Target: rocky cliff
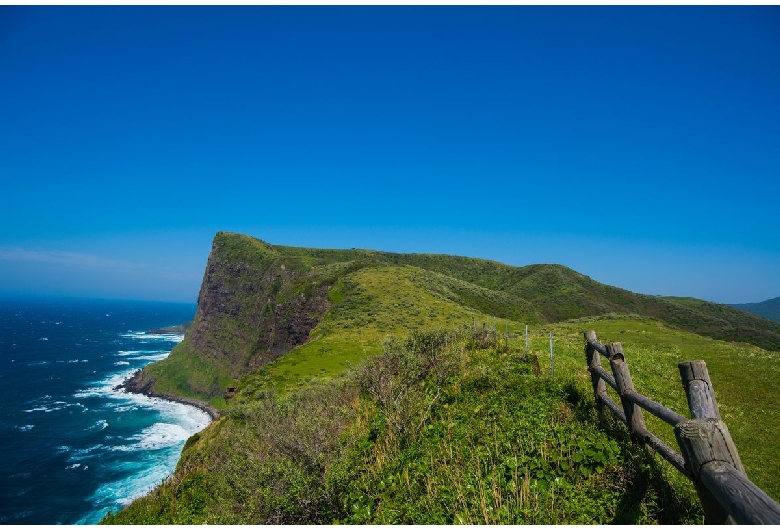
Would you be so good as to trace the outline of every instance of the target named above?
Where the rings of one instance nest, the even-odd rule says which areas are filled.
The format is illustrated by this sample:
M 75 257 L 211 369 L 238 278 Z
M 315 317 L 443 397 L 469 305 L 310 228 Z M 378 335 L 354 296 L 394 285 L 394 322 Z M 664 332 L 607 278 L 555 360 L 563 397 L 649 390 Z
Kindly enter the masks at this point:
M 248 236 L 220 232 L 215 237 L 200 290 L 195 318 L 183 342 L 176 347 L 167 359 L 151 365 L 135 375 L 125 386 L 130 390 L 159 395 L 183 395 L 217 402 L 232 381 L 273 360 L 308 340 L 311 330 L 319 323 L 329 306 L 327 295 L 330 283 L 319 278 L 312 279 L 312 265 L 294 256 L 283 256 L 270 245 Z

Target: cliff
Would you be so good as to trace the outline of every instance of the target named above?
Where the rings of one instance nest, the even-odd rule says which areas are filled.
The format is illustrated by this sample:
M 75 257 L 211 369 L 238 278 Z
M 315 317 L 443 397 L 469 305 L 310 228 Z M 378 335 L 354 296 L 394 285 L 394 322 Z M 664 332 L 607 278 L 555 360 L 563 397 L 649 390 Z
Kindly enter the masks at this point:
M 643 295 L 599 283 L 564 266 L 545 264 L 515 267 L 487 260 L 432 254 L 400 254 L 357 249 L 344 250 L 314 249 L 272 245 L 248 236 L 223 232 L 216 234 L 201 285 L 196 316 L 184 339 L 166 359 L 148 366 L 125 385 L 145 393 L 205 401 L 218 408 L 224 404 L 224 392 L 243 376 L 250 374 L 298 347 L 308 362 L 318 356 L 318 371 L 334 375 L 346 365 L 378 350 L 382 336 L 427 326 L 461 324 L 500 318 L 523 324 L 549 323 L 604 314 L 631 314 L 654 318 L 676 328 L 721 340 L 748 342 L 769 350 L 780 350 L 780 324 L 727 306 L 691 299 Z M 316 349 L 309 343 L 316 338 Z
M 240 234 L 217 233 L 203 278 L 196 316 L 182 343 L 165 360 L 151 364 L 125 385 L 133 390 L 220 411 L 220 419 L 188 440 L 174 475 L 145 497 L 102 521 L 111 524 L 450 524 L 460 522 L 575 524 L 598 522 L 689 524 L 701 520 L 683 475 L 671 490 L 655 460 L 644 450 L 609 450 L 620 431 L 604 431 L 592 412 L 592 392 L 582 356 L 582 330 L 597 329 L 601 340 L 624 342 L 638 384 L 675 410 L 685 410 L 675 363 L 686 358 L 704 358 L 743 459 L 756 484 L 776 496 L 778 491 L 777 446 L 767 426 L 778 425 L 774 390 L 779 373 L 780 325 L 736 309 L 695 299 L 646 296 L 605 285 L 560 265 L 530 265 L 522 268 L 474 258 L 404 253 L 279 247 Z M 546 492 L 547 485 L 556 484 L 551 496 L 539 496 L 539 505 L 505 503 L 515 512 L 497 510 L 487 519 L 481 492 L 495 492 L 504 503 L 522 491 Z M 555 336 L 555 377 L 539 371 L 531 358 L 544 364 L 549 346 L 548 332 Z M 507 339 L 492 342 L 473 326 L 495 326 Z M 530 354 L 526 357 L 523 330 L 530 323 Z M 765 349 L 705 337 L 767 345 Z M 644 519 L 636 519 L 633 506 L 640 506 Z M 603 456 L 591 463 L 581 453 Z
M 302 260 L 281 255 L 269 245 L 251 237 L 220 232 L 214 239 L 200 290 L 195 318 L 184 339 L 166 359 L 145 368 L 126 383 L 125 388 L 149 394 L 186 396 L 218 403 L 230 382 L 275 359 L 308 340 L 310 331 L 319 323 L 329 306 L 327 295 L 329 282 L 308 281 L 310 269 Z

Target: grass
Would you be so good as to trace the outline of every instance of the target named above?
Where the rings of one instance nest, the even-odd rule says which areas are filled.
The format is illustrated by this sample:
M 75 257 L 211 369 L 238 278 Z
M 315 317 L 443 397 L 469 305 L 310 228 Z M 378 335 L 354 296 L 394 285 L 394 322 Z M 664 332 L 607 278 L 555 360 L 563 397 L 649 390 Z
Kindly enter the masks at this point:
M 465 365 L 456 382 L 445 388 L 440 405 L 419 432 L 398 442 L 380 424 L 376 440 L 351 468 L 361 470 L 352 478 L 345 522 L 356 524 L 376 523 L 387 524 L 533 524 L 686 523 L 700 521 L 700 513 L 690 503 L 692 491 L 673 492 L 652 456 L 627 442 L 622 431 L 598 427 L 588 400 L 571 381 L 555 381 L 535 376 L 533 368 L 514 352 L 504 353 L 488 350 L 474 350 L 467 355 Z
M 688 406 L 680 381 L 677 362 L 702 359 L 706 362 L 721 414 L 731 433 L 749 477 L 773 498 L 780 499 L 780 463 L 776 457 L 778 427 L 780 423 L 780 398 L 773 389 L 780 376 L 780 353 L 767 351 L 751 345 L 719 341 L 676 330 L 650 319 L 632 319 L 617 318 L 596 320 L 587 324 L 597 331 L 602 342 L 621 342 L 637 390 L 688 418 Z M 671 427 L 646 413 L 646 424 L 671 447 L 677 447 Z M 578 324 L 565 324 L 560 327 L 562 333 L 575 343 Z M 564 351 L 574 349 L 571 344 Z
M 561 265 L 536 265 L 513 267 L 492 261 L 432 254 L 398 254 L 355 249 L 347 250 L 314 249 L 277 246 L 244 235 L 221 232 L 215 237 L 204 280 L 198 315 L 184 342 L 161 365 L 170 364 L 170 369 L 156 371 L 157 391 L 164 387 L 216 404 L 231 381 L 247 375 L 301 344 L 326 339 L 338 344 L 357 343 L 365 354 L 372 354 L 383 336 L 431 326 L 450 326 L 469 321 L 496 318 L 537 325 L 609 313 L 635 313 L 652 316 L 673 327 L 724 340 L 740 340 L 780 351 L 780 325 L 733 308 L 692 299 L 640 295 L 599 283 Z M 326 343 L 303 348 L 302 354 L 311 360 L 319 350 L 324 355 L 311 370 L 303 369 L 305 377 L 331 376 L 344 366 Z M 178 372 L 187 365 L 179 356 L 198 357 L 210 376 L 207 381 L 201 372 Z M 345 363 L 361 357 L 352 346 L 345 349 Z M 297 376 L 286 367 L 284 379 L 292 380 Z
M 146 369 L 159 378 L 158 388 L 208 400 L 222 409 L 224 417 L 188 441 L 176 472 L 150 495 L 104 522 L 162 524 L 331 523 L 449 523 L 517 524 L 646 523 L 684 524 L 701 522 L 701 512 L 690 482 L 661 458 L 630 443 L 624 426 L 612 420 L 602 425 L 596 421 L 590 379 L 585 364 L 583 332 L 593 328 L 603 343 L 622 342 L 637 391 L 687 417 L 687 405 L 677 369 L 679 361 L 705 359 L 721 410 L 750 478 L 776 500 L 780 497 L 780 465 L 776 458 L 780 403 L 773 390 L 778 375 L 777 354 L 754 345 L 703 337 L 690 331 L 771 345 L 776 329 L 735 310 L 695 300 L 648 297 L 600 284 L 565 267 L 540 265 L 518 268 L 481 260 L 426 254 L 393 254 L 361 250 L 324 250 L 273 246 L 248 237 L 220 233 L 209 261 L 203 298 L 192 330 L 167 360 Z M 322 311 L 306 342 L 277 358 L 264 354 L 269 338 L 292 319 Z M 647 427 L 673 448 L 677 447 L 671 427 L 646 413 Z M 436 345 L 437 329 L 454 333 L 443 349 Z M 221 395 L 226 386 L 237 386 L 238 394 L 227 403 Z M 555 377 L 551 376 L 549 333 L 554 337 Z M 526 358 L 524 331 L 530 325 L 530 352 Z M 495 328 L 497 341 L 483 340 Z M 532 359 L 538 359 L 542 373 L 537 375 Z
M 759 408 L 753 404 L 772 392 L 770 383 L 777 374 L 775 354 L 753 346 L 715 341 L 670 328 L 657 320 L 639 317 L 614 316 L 531 328 L 529 359 L 540 359 L 541 376 L 525 358 L 524 324 L 509 321 L 510 338 L 484 346 L 462 338 L 451 342 L 448 355 L 454 359 L 440 375 L 432 368 L 419 380 L 421 358 L 409 340 L 387 344 L 369 360 L 413 352 L 412 361 L 383 361 L 388 369 L 368 371 L 369 384 L 354 375 L 363 354 L 351 343 L 331 343 L 334 352 L 354 351 L 354 362 L 342 366 L 342 376 L 316 377 L 317 356 L 303 348 L 267 367 L 267 372 L 245 377 L 239 395 L 227 404 L 223 418 L 189 441 L 176 473 L 150 496 L 135 502 L 129 509 L 106 518 L 107 523 L 261 524 L 270 522 L 380 524 L 591 524 L 701 524 L 703 515 L 690 482 L 658 456 L 631 443 L 624 426 L 614 419 L 600 425 L 596 417 L 589 377 L 585 368 L 583 330 L 596 329 L 602 342 L 621 341 L 638 391 L 686 416 L 686 405 L 676 365 L 681 361 L 700 357 L 707 362 L 719 404 L 751 479 L 773 497 L 778 498 L 776 441 L 764 437 L 760 419 L 776 418 L 776 401 Z M 392 374 L 404 397 L 397 409 L 371 391 L 370 377 Z M 669 427 L 646 414 L 647 426 L 673 447 L 677 447 Z M 554 337 L 555 377 L 550 375 L 549 330 Z M 505 322 L 497 321 L 498 330 L 506 329 Z M 303 446 L 291 448 L 291 439 Z

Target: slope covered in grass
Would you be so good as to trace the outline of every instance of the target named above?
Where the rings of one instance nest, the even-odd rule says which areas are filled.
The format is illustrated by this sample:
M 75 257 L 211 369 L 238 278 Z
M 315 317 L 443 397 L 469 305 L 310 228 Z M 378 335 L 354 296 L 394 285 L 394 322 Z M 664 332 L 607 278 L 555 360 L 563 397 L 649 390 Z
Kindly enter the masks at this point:
M 184 340 L 167 359 L 146 368 L 128 385 L 131 389 L 198 398 L 218 407 L 224 405 L 223 394 L 232 381 L 256 371 L 299 346 L 308 344 L 300 355 L 323 357 L 316 362 L 326 374 L 377 349 L 377 338 L 386 333 L 477 319 L 503 318 L 531 325 L 611 313 L 631 313 L 651 316 L 677 328 L 720 339 L 752 343 L 769 349 L 780 350 L 780 324 L 725 306 L 696 300 L 642 295 L 599 283 L 561 265 L 534 265 L 515 267 L 487 260 L 431 254 L 397 254 L 356 249 L 338 250 L 277 246 L 243 235 L 220 232 L 215 238 L 201 288 L 196 317 Z
M 222 410 L 222 418 L 188 441 L 175 474 L 147 497 L 105 520 L 112 523 L 437 523 L 701 523 L 701 511 L 690 483 L 664 461 L 629 442 L 624 428 L 613 421 L 600 425 L 593 412 L 591 383 L 585 366 L 583 331 L 596 330 L 602 342 L 622 341 L 637 390 L 686 416 L 687 407 L 676 363 L 699 358 L 707 362 L 720 407 L 751 479 L 774 498 L 780 498 L 780 464 L 777 460 L 780 404 L 772 391 L 779 374 L 776 341 L 780 326 L 736 309 L 697 300 L 640 295 L 604 285 L 559 265 L 509 266 L 484 260 L 427 254 L 394 254 L 362 250 L 310 249 L 276 246 L 245 236 L 220 232 L 215 239 L 202 286 L 196 318 L 185 339 L 166 360 L 149 366 L 136 379 L 158 392 L 204 399 Z M 671 428 L 647 414 L 647 425 L 671 447 L 677 447 Z M 524 326 L 530 325 L 530 351 L 526 358 Z M 549 357 L 549 332 L 554 335 L 554 366 Z M 230 401 L 222 396 L 228 386 L 237 388 Z M 540 360 L 541 373 L 537 374 L 532 359 Z
M 777 500 L 780 495 L 777 430 L 780 407 L 771 390 L 779 372 L 776 354 L 753 346 L 712 340 L 674 329 L 657 320 L 641 317 L 613 316 L 532 327 L 528 359 L 523 335 L 482 343 L 469 324 L 449 333 L 420 330 L 388 339 L 365 364 L 355 362 L 345 376 L 313 377 L 305 358 L 285 372 L 276 369 L 287 357 L 277 359 L 263 376 L 251 375 L 242 380 L 242 391 L 225 406 L 224 417 L 188 442 L 176 473 L 152 494 L 133 503 L 127 510 L 105 520 L 111 523 L 332 523 L 406 523 L 577 524 L 600 523 L 686 524 L 702 522 L 702 513 L 691 484 L 661 458 L 631 443 L 624 427 L 611 419 L 600 425 L 595 413 L 583 349 L 582 331 L 595 329 L 603 342 L 621 341 L 638 391 L 687 416 L 687 406 L 677 370 L 677 362 L 701 358 L 707 362 L 723 418 L 727 422 L 750 478 Z M 647 426 L 673 447 L 677 447 L 670 427 L 646 414 Z M 554 335 L 554 378 L 549 356 L 549 331 Z M 540 360 L 541 373 L 537 376 L 532 358 Z M 510 332 L 521 329 L 521 323 L 509 322 Z

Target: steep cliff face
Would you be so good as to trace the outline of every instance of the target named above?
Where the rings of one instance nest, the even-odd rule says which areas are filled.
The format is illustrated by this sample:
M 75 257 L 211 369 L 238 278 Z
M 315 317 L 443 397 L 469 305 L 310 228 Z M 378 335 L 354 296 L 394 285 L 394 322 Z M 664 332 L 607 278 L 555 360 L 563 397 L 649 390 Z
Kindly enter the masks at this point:
M 207 266 L 198 302 L 198 311 L 188 339 L 200 356 L 210 362 L 221 365 L 235 378 L 282 355 L 294 347 L 307 341 L 310 331 L 318 324 L 327 308 L 327 286 L 320 286 L 310 292 L 299 292 L 299 283 L 307 275 L 300 263 L 291 263 L 291 259 L 271 256 L 252 262 L 237 262 L 221 256 L 220 241 L 216 241 Z
M 215 237 L 201 287 L 195 319 L 183 342 L 175 348 L 168 358 L 145 368 L 126 385 L 128 389 L 160 394 L 182 395 L 217 401 L 231 381 L 277 358 L 296 346 L 307 342 L 310 332 L 321 320 L 329 305 L 327 295 L 330 284 L 319 279 L 312 279 L 312 266 L 303 259 L 280 255 L 273 247 L 251 237 L 220 232 Z

